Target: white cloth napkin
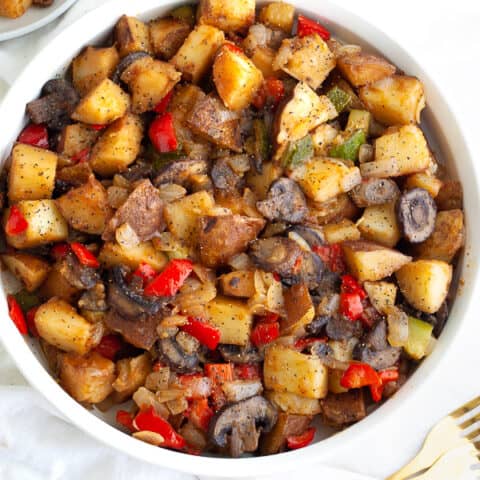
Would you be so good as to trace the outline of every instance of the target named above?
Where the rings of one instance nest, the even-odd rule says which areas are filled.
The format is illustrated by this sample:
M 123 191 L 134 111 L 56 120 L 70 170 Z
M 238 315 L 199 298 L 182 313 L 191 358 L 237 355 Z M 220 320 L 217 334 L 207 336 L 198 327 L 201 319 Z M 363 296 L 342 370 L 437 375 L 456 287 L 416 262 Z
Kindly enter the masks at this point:
M 4 350 L 0 346 L 0 480 L 109 480 L 147 480 L 158 478 L 169 480 L 194 480 L 194 476 L 169 471 L 140 462 L 102 445 L 62 419 L 42 396 L 29 387 Z M 479 106 L 477 84 L 480 72 L 480 38 L 477 33 L 480 20 L 480 2 L 473 0 L 457 0 L 453 3 L 445 0 L 403 0 L 394 4 L 380 0 L 360 2 L 353 0 L 341 0 L 341 4 L 359 12 L 367 9 L 369 20 L 386 31 L 408 50 L 413 51 L 438 83 L 449 93 L 456 112 L 465 122 L 475 152 L 480 151 L 480 136 L 473 133 L 478 124 Z M 417 404 L 399 411 L 397 417 L 383 423 L 359 441 L 353 440 L 323 462 L 332 467 L 318 466 L 306 468 L 295 464 L 295 477 L 320 478 L 331 480 L 365 480 L 385 477 L 415 453 L 429 428 L 443 415 L 458 405 L 479 393 L 478 374 L 477 368 L 480 363 L 480 351 L 478 344 L 480 325 L 476 319 L 471 319 L 459 339 L 454 350 L 449 353 L 450 361 L 442 366 L 442 371 L 436 373 L 417 397 Z M 73 8 L 57 21 L 23 38 L 0 44 L 0 98 L 32 56 L 56 33 L 84 13 L 99 4 L 100 0 L 80 0 Z M 352 472 L 362 472 L 366 475 L 344 473 L 330 468 L 337 467 Z M 287 480 L 292 474 L 275 475 L 275 480 Z

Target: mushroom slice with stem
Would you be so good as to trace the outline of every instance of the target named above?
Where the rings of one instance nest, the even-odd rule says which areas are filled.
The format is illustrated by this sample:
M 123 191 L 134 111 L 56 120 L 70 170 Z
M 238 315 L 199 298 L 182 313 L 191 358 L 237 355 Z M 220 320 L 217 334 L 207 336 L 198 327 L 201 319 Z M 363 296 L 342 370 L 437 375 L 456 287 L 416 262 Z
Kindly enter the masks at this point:
M 431 196 L 425 189 L 419 188 L 415 188 L 411 190 L 403 193 L 397 204 L 397 216 L 405 237 L 410 243 L 419 243 L 424 241 L 434 232 L 437 209 L 434 199 Z
M 250 256 L 255 264 L 260 268 L 269 272 L 276 272 L 282 277 L 291 275 L 296 262 L 303 252 L 298 243 L 290 239 L 282 237 L 273 237 L 264 239 L 258 239 L 252 242 L 250 249 Z
M 172 371 L 179 373 L 190 373 L 196 371 L 199 360 L 198 353 L 196 352 L 187 353 L 176 339 L 172 337 L 168 337 L 159 340 L 157 345 L 160 359 L 168 365 Z
M 391 202 L 400 196 L 400 191 L 396 183 L 392 179 L 374 178 L 364 179 L 364 180 L 350 191 L 349 194 L 356 206 L 362 208 L 374 205 L 380 205 Z

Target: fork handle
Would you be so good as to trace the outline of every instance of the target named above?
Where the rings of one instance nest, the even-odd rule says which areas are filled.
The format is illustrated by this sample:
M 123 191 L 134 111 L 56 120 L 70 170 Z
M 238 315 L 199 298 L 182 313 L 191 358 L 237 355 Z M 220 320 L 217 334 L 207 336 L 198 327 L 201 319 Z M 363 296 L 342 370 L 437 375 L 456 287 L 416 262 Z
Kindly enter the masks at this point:
M 465 444 L 470 444 L 465 438 L 460 437 L 458 428 L 454 420 L 449 417 L 445 417 L 433 428 L 427 436 L 422 447 L 416 456 L 412 460 L 399 470 L 385 480 L 402 480 L 406 479 L 414 474 L 431 467 L 442 455 L 452 449 Z

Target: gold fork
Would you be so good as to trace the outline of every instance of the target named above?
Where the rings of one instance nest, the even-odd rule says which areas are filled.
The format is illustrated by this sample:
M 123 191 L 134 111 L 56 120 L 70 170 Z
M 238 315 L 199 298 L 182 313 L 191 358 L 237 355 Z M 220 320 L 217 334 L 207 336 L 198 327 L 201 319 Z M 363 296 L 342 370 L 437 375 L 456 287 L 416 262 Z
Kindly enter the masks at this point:
M 477 436 L 480 436 L 480 411 L 472 416 L 462 420 L 463 417 L 467 416 L 476 408 L 480 406 L 480 396 L 466 403 L 446 416 L 434 426 L 427 436 L 422 447 L 416 456 L 407 464 L 385 480 L 404 480 L 413 475 L 432 466 L 443 455 L 452 450 L 462 446 L 476 448 L 473 441 Z M 475 428 L 466 436 L 465 431 L 471 427 Z

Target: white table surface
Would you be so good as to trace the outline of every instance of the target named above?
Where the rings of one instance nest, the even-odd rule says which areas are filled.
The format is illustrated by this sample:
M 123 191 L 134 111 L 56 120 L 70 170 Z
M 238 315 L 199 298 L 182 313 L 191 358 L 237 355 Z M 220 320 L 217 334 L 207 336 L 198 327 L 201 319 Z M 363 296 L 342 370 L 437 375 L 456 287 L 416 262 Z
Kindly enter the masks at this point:
M 195 477 L 159 469 L 140 463 L 105 447 L 55 416 L 40 396 L 28 386 L 0 346 L 0 479 L 11 480 L 71 480 L 122 479 L 148 480 L 153 478 L 190 480 Z M 394 2 L 382 0 L 341 0 L 342 5 L 359 12 L 367 12 L 371 22 L 378 25 L 409 51 L 413 51 L 442 89 L 448 93 L 455 113 L 464 120 L 465 133 L 470 139 L 474 154 L 480 151 L 480 137 L 478 130 L 480 79 L 480 0 L 406 0 Z M 477 369 L 480 364 L 480 322 L 476 319 L 470 319 L 451 353 L 451 361 L 429 379 L 428 385 L 417 397 L 418 406 L 404 410 L 401 420 L 391 419 L 362 438 L 362 442 L 351 441 L 324 462 L 330 466 L 343 468 L 377 478 L 383 478 L 413 455 L 420 445 L 425 434 L 438 418 L 480 392 Z M 49 33 L 70 16 L 78 16 L 102 0 L 81 0 L 66 17 L 25 37 L 0 44 L 0 99 L 6 88 L 41 45 Z M 316 478 L 341 480 L 339 476 L 319 466 L 309 469 L 295 468 L 295 477 L 314 474 Z M 292 477 L 286 474 L 274 478 L 279 480 Z

